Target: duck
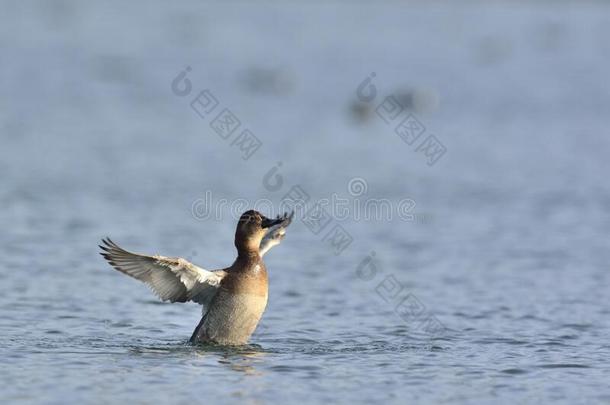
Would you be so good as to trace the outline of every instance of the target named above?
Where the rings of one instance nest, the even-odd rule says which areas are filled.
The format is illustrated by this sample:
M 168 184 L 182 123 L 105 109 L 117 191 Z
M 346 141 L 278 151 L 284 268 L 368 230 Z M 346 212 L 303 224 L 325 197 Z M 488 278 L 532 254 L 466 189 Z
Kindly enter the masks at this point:
M 182 258 L 140 254 L 125 250 L 109 238 L 102 238 L 101 255 L 113 268 L 124 274 L 147 284 L 162 301 L 177 302 L 182 303 L 191 301 L 202 305 L 202 316 L 189 341 L 194 344 L 199 343 L 233 346 L 247 344 L 265 311 L 268 299 L 268 273 L 262 257 L 273 247 L 278 245 L 282 241 L 294 215 L 294 211 L 272 219 L 266 217 L 256 210 L 248 210 L 241 215 L 237 224 L 234 241 L 238 256 L 230 267 L 210 271 L 193 264 Z

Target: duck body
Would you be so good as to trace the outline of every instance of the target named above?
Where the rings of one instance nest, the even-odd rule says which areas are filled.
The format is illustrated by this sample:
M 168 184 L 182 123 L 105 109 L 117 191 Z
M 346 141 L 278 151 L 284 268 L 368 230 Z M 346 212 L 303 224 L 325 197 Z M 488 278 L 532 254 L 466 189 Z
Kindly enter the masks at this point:
M 257 326 L 265 310 L 268 299 L 268 277 L 266 268 L 259 255 L 247 257 L 238 257 L 234 265 L 224 271 L 228 272 L 221 282 L 218 291 L 212 300 L 208 310 L 195 330 L 191 338 L 191 343 L 214 343 L 224 345 L 239 345 L 246 344 Z

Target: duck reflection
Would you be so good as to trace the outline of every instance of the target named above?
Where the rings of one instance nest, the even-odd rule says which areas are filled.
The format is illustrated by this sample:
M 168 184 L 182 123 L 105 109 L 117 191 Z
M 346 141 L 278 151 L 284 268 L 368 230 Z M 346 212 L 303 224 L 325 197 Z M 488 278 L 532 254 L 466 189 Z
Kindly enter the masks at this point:
M 218 363 L 228 367 L 230 370 L 241 372 L 248 375 L 263 375 L 262 371 L 255 366 L 268 355 L 261 346 L 255 345 L 248 345 L 232 347 L 211 345 L 199 345 L 197 348 L 197 354 L 201 356 L 209 356 L 214 354 L 218 356 Z

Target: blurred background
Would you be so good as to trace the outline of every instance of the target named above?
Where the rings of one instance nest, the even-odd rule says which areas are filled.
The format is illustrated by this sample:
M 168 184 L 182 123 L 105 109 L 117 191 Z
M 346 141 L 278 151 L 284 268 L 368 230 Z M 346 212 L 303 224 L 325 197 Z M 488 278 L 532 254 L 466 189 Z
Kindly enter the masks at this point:
M 69 1 L 5 1 L 0 14 L 0 298 L 2 403 L 63 403 L 67 401 L 204 402 L 417 402 L 589 403 L 610 401 L 608 269 L 610 187 L 604 179 L 609 172 L 610 16 L 608 3 L 600 1 L 288 2 L 106 2 L 98 4 Z M 327 209 L 324 228 L 297 216 L 283 243 L 264 258 L 270 275 L 269 305 L 250 346 L 233 350 L 192 347 L 186 343 L 201 314 L 197 304 L 160 304 L 145 286 L 114 271 L 97 255 L 99 240 L 106 235 L 133 251 L 183 257 L 207 269 L 226 268 L 235 257 L 233 238 L 236 220 L 227 206 L 240 198 L 239 208 L 266 199 L 276 209 L 296 185 L 308 194 L 310 205 L 333 196 L 349 200 L 383 199 L 392 206 L 392 218 L 364 218 L 353 213 L 340 218 Z M 238 127 L 213 121 L 227 109 Z M 398 216 L 402 200 L 414 202 Z

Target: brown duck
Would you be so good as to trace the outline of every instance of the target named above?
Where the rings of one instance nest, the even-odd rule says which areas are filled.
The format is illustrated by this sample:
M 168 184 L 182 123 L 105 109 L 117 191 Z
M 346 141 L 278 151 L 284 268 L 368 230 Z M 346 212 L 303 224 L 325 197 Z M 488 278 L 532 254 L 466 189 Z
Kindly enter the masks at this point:
M 291 222 L 294 213 L 271 219 L 267 218 L 256 211 L 251 210 L 242 214 L 237 225 L 235 240 L 238 255 L 234 263 L 229 267 L 221 270 L 211 271 L 205 270 L 181 258 L 173 258 L 161 256 L 150 256 L 127 252 L 109 239 L 104 239 L 101 254 L 115 269 L 147 284 L 163 301 L 178 302 L 193 301 L 203 305 L 203 316 L 191 337 L 190 342 L 203 342 L 227 345 L 245 345 L 254 331 L 266 307 L 268 295 L 268 276 L 262 257 L 272 247 L 280 243 L 284 236 L 286 228 Z

